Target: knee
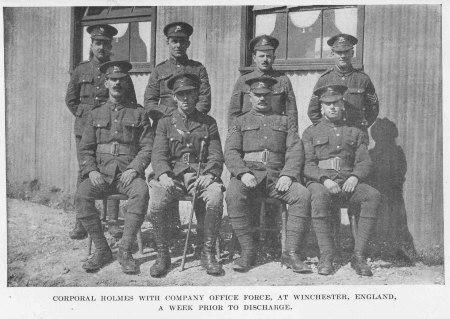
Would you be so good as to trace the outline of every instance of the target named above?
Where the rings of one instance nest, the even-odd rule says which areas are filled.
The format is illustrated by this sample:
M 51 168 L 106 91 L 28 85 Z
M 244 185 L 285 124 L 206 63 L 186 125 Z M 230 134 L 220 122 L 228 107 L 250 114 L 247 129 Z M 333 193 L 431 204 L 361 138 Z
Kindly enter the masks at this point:
M 294 183 L 291 187 L 293 202 L 292 204 L 299 203 L 310 203 L 311 199 L 311 193 L 302 185 L 298 183 Z
M 222 208 L 223 206 L 223 193 L 220 188 L 219 189 L 215 189 L 207 190 L 206 196 L 205 197 L 205 201 L 208 208 Z
M 311 202 L 314 204 L 318 204 L 327 205 L 330 203 L 331 199 L 331 194 L 326 190 L 317 190 L 319 191 L 312 192 L 311 195 Z

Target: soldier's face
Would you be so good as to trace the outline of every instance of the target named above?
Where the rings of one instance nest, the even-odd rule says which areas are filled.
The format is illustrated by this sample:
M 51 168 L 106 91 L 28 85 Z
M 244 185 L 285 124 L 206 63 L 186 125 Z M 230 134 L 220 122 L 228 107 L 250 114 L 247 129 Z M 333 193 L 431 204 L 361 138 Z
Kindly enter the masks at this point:
M 266 50 L 260 51 L 258 50 L 254 52 L 253 57 L 253 62 L 254 60 L 256 66 L 259 70 L 264 71 L 270 70 L 275 59 L 274 50 Z
M 120 77 L 122 78 L 107 78 L 105 81 L 105 85 L 108 89 L 109 91 L 109 95 L 117 99 L 123 97 L 127 88 L 127 82 L 125 77 Z
M 321 102 L 323 116 L 329 120 L 332 121 L 340 120 L 342 118 L 342 114 L 344 107 L 343 101 L 341 100 L 337 100 L 339 101 L 331 102 Z
M 112 46 L 111 41 L 104 40 L 92 39 L 91 46 L 91 50 L 93 54 L 99 61 L 103 61 L 109 58 L 111 54 Z
M 167 43 L 169 50 L 170 56 L 174 58 L 179 58 L 185 55 L 187 50 L 190 46 L 190 42 L 187 38 L 183 37 L 171 37 L 167 39 Z
M 258 111 L 267 111 L 271 109 L 271 104 L 272 94 L 271 92 L 267 93 L 258 93 L 250 92 L 249 97 L 250 95 L 250 100 L 252 104 L 252 108 Z
M 349 49 L 351 50 L 343 51 L 333 51 L 333 56 L 335 59 L 335 63 L 337 67 L 343 68 L 347 67 L 351 65 L 351 58 L 353 57 L 354 51 L 353 49 Z
M 173 98 L 176 103 L 179 110 L 186 114 L 190 114 L 195 108 L 196 104 L 198 100 L 198 90 L 194 89 L 192 90 L 188 90 L 180 91 L 174 94 Z

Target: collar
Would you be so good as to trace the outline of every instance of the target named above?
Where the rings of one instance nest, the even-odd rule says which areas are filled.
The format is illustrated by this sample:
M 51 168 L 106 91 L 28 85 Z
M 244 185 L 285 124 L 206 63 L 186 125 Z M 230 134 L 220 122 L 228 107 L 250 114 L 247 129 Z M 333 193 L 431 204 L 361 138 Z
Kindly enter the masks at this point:
M 252 108 L 249 112 L 251 114 L 255 116 L 268 116 L 273 114 L 275 113 L 271 110 L 270 110 L 266 112 L 261 112 L 256 110 Z
M 322 117 L 320 123 L 327 126 L 332 127 L 340 127 L 345 125 L 345 121 L 341 120 L 336 122 L 332 122 L 327 119 L 324 117 Z
M 269 70 L 265 72 L 261 71 L 261 70 L 256 68 L 254 71 L 254 73 L 257 77 L 264 76 L 272 76 L 274 72 L 273 68 L 272 68 Z
M 169 61 L 170 62 L 173 64 L 186 64 L 189 59 L 187 55 L 185 55 L 177 59 L 173 58 L 175 57 L 170 56 Z
M 192 119 L 196 118 L 199 112 L 196 108 L 189 114 L 187 114 L 187 115 L 178 110 L 178 107 L 175 112 L 174 110 L 174 114 L 181 119 L 185 120 L 186 119 Z
M 90 61 L 93 65 L 97 67 L 104 63 L 108 62 L 109 61 L 111 60 L 109 59 L 107 59 L 103 62 L 98 61 L 94 56 Z
M 125 99 L 118 103 L 114 103 L 110 100 L 108 99 L 106 103 L 106 104 L 111 110 L 116 109 L 116 110 L 120 110 L 125 107 Z
M 336 66 L 334 66 L 334 69 L 336 73 L 340 76 L 347 76 L 353 73 L 355 70 L 352 65 L 351 65 L 348 70 L 344 71 L 340 69 Z

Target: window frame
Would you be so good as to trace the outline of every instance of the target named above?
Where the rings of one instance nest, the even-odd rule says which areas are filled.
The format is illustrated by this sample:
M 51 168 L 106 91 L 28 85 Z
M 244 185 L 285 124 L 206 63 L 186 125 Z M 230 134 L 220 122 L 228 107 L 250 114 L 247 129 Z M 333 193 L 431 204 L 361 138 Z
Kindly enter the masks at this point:
M 253 6 L 246 6 L 242 8 L 241 15 L 242 24 L 241 31 L 241 45 L 240 66 L 239 71 L 244 72 L 251 72 L 254 68 L 254 64 L 252 60 L 252 53 L 248 49 L 250 40 L 254 38 L 254 32 L 255 16 L 253 12 Z M 323 71 L 332 67 L 335 65 L 334 59 L 330 58 L 324 59 L 310 59 L 304 59 L 276 60 L 273 65 L 273 69 L 284 71 Z M 361 5 L 356 5 L 357 11 L 357 29 L 358 47 L 352 60 L 353 68 L 363 70 L 364 31 L 365 6 Z M 323 6 L 316 5 L 314 6 L 297 6 L 294 11 L 303 11 L 297 9 L 302 8 L 309 10 L 320 9 L 344 8 L 347 7 L 355 7 L 355 5 L 339 5 Z M 286 6 L 273 7 L 266 10 L 259 10 L 259 12 L 267 13 L 282 9 L 288 14 L 290 8 Z M 289 36 L 286 32 L 286 38 Z
M 83 22 L 83 17 L 87 7 L 72 7 L 71 14 L 71 45 L 70 43 L 71 55 L 70 60 L 71 72 L 82 60 L 82 55 L 83 27 L 90 25 L 102 23 L 109 24 L 131 22 L 138 22 L 151 21 L 151 28 L 150 35 L 151 33 L 150 52 L 150 62 L 131 62 L 133 67 L 128 73 L 151 73 L 155 66 L 156 50 L 156 5 L 151 8 L 150 20 L 148 15 L 122 16 L 115 15 L 105 18 L 96 18 L 98 17 L 86 18 Z

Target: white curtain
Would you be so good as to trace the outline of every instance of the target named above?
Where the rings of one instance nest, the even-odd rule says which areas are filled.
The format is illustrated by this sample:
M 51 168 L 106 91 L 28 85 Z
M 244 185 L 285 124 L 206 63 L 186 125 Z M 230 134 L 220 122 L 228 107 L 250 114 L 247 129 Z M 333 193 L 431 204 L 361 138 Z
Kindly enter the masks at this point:
M 270 35 L 274 30 L 277 16 L 275 15 L 277 14 L 261 14 L 256 16 L 256 19 L 255 36 L 257 36 L 265 34 Z
M 304 33 L 304 29 L 313 25 L 319 17 L 320 13 L 320 9 L 319 11 L 312 11 L 294 12 L 290 12 L 289 14 L 289 18 L 292 23 L 298 28 L 302 28 Z
M 118 30 L 118 34 L 115 36 L 114 37 L 115 42 L 118 42 L 119 38 L 121 38 L 126 32 L 128 28 L 129 24 L 127 23 L 123 23 L 119 24 L 110 24 Z
M 335 12 L 335 23 L 340 32 L 352 35 L 356 37 L 357 29 L 357 8 L 345 8 L 343 9 L 336 9 Z
M 146 46 L 147 50 L 147 54 L 146 61 L 150 61 L 150 57 L 151 33 L 151 22 L 149 21 L 147 22 L 139 22 L 138 25 L 139 33 L 140 37 L 144 42 Z

